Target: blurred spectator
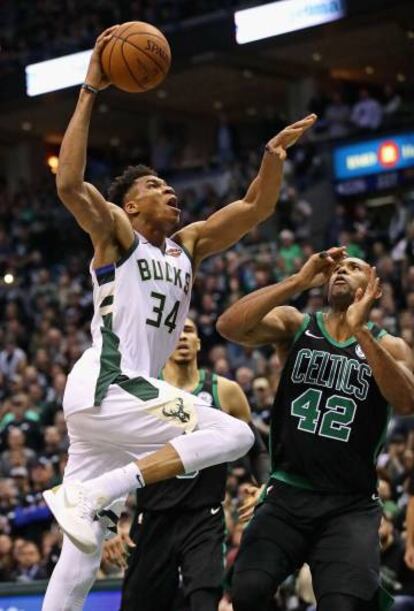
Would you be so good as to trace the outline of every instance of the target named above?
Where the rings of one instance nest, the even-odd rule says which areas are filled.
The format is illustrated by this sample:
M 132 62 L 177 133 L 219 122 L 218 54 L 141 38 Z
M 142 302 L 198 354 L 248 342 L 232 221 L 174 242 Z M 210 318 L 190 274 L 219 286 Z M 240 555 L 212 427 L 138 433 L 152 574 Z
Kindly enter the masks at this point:
M 327 131 L 330 138 L 341 138 L 345 136 L 349 133 L 350 125 L 350 118 L 351 110 L 348 104 L 345 103 L 340 92 L 334 92 L 331 97 L 331 101 L 326 108 L 325 113 L 325 118 L 327 126 Z
M 37 413 L 31 407 L 27 393 L 19 393 L 12 398 L 8 404 L 10 409 L 3 418 L 1 422 L 2 429 L 1 438 L 3 447 L 8 436 L 9 428 L 16 428 L 22 431 L 25 435 L 27 447 L 38 450 L 42 447 L 42 437 Z
M 3 477 L 9 477 L 12 469 L 19 466 L 26 467 L 33 463 L 36 457 L 36 453 L 32 449 L 25 447 L 26 438 L 24 432 L 18 428 L 11 427 L 7 430 L 6 445 L 7 449 L 0 454 L 0 472 Z
M 26 356 L 24 351 L 16 345 L 16 339 L 10 334 L 6 339 L 3 350 L 0 353 L 0 370 L 4 375 L 8 379 L 12 378 L 15 374 L 21 372 L 26 362 Z
M 392 607 L 393 611 L 412 611 L 414 608 L 414 571 L 409 570 L 404 561 L 404 546 L 400 536 L 394 527 L 392 519 L 384 514 L 381 523 L 379 532 L 381 545 L 381 576 L 384 586 L 395 596 L 395 601 Z
M 46 579 L 47 575 L 46 570 L 41 565 L 41 558 L 39 550 L 35 543 L 26 541 L 20 548 L 17 558 L 17 567 L 15 573 L 15 579 L 19 582 L 28 582 L 41 579 Z
M 295 242 L 295 236 L 293 232 L 287 229 L 280 232 L 280 240 L 281 244 L 279 252 L 279 255 L 282 261 L 283 276 L 289 276 L 300 267 L 302 260 L 303 253 L 301 248 L 297 242 Z
M 378 129 L 382 123 L 383 111 L 382 107 L 378 100 L 374 99 L 366 88 L 362 88 L 359 92 L 359 101 L 352 107 L 351 120 L 356 127 L 361 131 L 373 131 Z
M 253 391 L 253 397 L 251 405 L 252 409 L 252 419 L 256 427 L 261 433 L 266 444 L 268 444 L 270 429 L 271 408 L 273 404 L 274 398 L 273 392 L 269 380 L 265 377 L 259 377 L 254 380 L 252 385 Z

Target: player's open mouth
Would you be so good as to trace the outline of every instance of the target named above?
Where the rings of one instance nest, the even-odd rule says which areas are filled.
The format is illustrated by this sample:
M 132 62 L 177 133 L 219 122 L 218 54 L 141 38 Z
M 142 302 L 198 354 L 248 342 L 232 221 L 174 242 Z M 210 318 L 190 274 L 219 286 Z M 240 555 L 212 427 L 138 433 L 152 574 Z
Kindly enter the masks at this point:
M 347 281 L 343 278 L 336 278 L 333 284 L 336 285 L 346 285 L 347 283 Z
M 167 204 L 168 205 L 171 207 L 178 209 L 178 200 L 176 196 L 173 196 L 168 199 Z

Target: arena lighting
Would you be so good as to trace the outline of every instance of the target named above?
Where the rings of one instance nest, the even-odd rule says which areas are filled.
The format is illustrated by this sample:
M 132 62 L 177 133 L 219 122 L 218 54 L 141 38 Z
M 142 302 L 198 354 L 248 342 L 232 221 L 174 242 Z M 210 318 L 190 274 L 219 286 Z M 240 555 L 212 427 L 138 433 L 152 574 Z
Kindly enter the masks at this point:
M 307 28 L 334 21 L 342 18 L 346 15 L 345 0 L 282 0 L 272 3 L 234 12 L 234 17 L 236 29 L 236 40 L 239 45 Z
M 6 273 L 3 279 L 5 284 L 12 284 L 14 281 L 14 275 L 11 273 Z
M 34 96 L 54 91 L 81 84 L 85 77 L 92 50 L 88 50 L 29 65 L 25 66 L 26 82 L 26 92 L 28 96 Z
M 51 172 L 56 175 L 59 164 L 59 160 L 57 156 L 55 155 L 49 155 L 47 159 L 47 163 L 49 167 Z

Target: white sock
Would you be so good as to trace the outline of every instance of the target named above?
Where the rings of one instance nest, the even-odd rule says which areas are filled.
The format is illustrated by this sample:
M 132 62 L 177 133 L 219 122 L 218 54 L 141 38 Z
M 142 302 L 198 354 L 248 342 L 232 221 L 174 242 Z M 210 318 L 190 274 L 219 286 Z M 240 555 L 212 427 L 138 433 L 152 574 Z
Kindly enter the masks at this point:
M 124 496 L 135 489 L 144 487 L 145 483 L 141 472 L 137 465 L 132 462 L 125 466 L 108 472 L 96 478 L 84 482 L 95 498 L 98 499 L 98 504 L 103 506 L 96 509 L 100 509 L 112 502 L 120 497 Z

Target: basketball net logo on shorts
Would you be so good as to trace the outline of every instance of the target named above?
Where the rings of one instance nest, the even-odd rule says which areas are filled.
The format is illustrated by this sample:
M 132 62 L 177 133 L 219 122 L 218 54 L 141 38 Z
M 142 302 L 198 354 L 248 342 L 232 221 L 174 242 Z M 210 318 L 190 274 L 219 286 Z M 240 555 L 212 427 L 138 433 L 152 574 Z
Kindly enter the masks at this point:
M 178 398 L 177 401 L 176 409 L 172 408 L 168 409 L 164 407 L 162 410 L 164 416 L 169 418 L 178 419 L 181 423 L 185 423 L 189 422 L 191 416 L 189 412 L 185 411 L 184 406 L 184 402 L 182 398 Z
M 355 352 L 358 357 L 362 359 L 366 359 L 366 356 L 361 347 L 358 343 L 357 346 L 355 348 Z

